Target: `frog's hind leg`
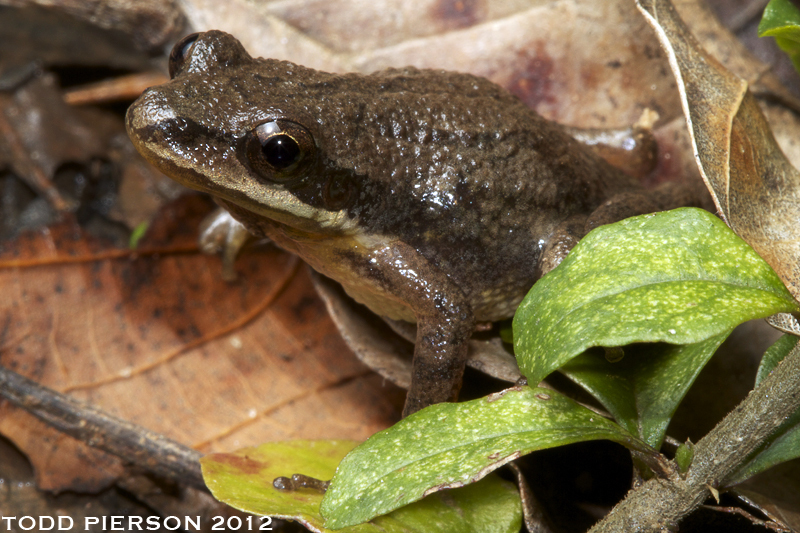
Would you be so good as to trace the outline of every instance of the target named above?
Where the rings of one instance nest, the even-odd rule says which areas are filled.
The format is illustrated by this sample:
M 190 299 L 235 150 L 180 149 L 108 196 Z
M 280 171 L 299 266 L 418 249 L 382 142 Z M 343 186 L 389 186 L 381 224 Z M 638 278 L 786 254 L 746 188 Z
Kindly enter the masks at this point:
M 605 201 L 587 218 L 585 229 L 586 233 L 598 226 L 615 222 L 634 216 L 683 207 L 705 207 L 704 198 L 693 185 L 677 182 L 666 182 L 651 190 L 637 190 L 622 192 Z
M 415 348 L 412 366 L 412 379 L 403 412 L 403 418 L 431 404 L 456 400 L 460 389 L 467 357 L 468 343 L 475 326 L 473 312 L 468 300 L 458 285 L 411 246 L 404 243 L 395 243 L 391 247 L 375 250 L 370 254 L 368 263 L 374 273 L 370 276 L 379 283 L 385 292 L 404 302 L 413 309 L 417 323 Z
M 593 212 L 589 216 L 586 221 L 585 228 L 586 233 L 601 225 L 613 223 L 633 216 L 651 213 L 661 210 L 660 203 L 655 200 L 653 193 L 645 190 L 638 190 L 620 193 L 607 200 L 603 203 Z
M 577 243 L 582 238 L 593 229 L 601 225 L 613 223 L 634 216 L 686 206 L 703 206 L 702 200 L 693 188 L 682 183 L 669 182 L 661 185 L 654 190 L 636 189 L 617 194 L 604 202 L 589 215 L 575 214 L 559 224 L 552 233 L 544 250 L 539 265 L 539 271 L 536 277 L 541 277 L 557 266 Z

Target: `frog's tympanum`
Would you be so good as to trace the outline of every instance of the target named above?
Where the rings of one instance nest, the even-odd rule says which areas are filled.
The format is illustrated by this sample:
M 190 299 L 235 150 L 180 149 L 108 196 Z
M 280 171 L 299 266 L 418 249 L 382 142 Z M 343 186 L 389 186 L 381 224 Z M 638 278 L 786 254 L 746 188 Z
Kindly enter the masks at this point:
M 560 261 L 576 241 L 597 225 L 674 206 L 666 193 L 645 193 L 633 178 L 615 169 L 501 87 L 473 75 L 411 68 L 391 69 L 369 75 L 324 73 L 283 61 L 252 58 L 235 38 L 218 30 L 188 37 L 176 45 L 170 58 L 171 82 L 147 90 L 131 107 L 126 118 L 129 135 L 140 152 L 167 175 L 192 188 L 208 192 L 252 233 L 268 237 L 280 246 L 299 255 L 319 272 L 340 282 L 348 293 L 380 316 L 417 323 L 412 382 L 404 410 L 405 416 L 433 403 L 455 400 L 461 384 L 467 345 L 476 323 L 509 318 L 533 283 Z

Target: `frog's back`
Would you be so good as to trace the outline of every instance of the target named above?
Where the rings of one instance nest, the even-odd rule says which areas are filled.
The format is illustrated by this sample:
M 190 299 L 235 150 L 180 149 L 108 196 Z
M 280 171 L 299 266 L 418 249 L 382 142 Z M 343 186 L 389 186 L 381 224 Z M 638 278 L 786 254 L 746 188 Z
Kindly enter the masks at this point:
M 168 109 L 173 124 L 147 127 L 156 132 L 178 131 L 179 142 L 152 142 L 161 146 L 187 145 L 185 182 L 260 213 L 279 211 L 288 216 L 280 206 L 264 206 L 272 194 L 236 162 L 242 159 L 241 144 L 257 124 L 283 117 L 303 125 L 313 136 L 316 149 L 313 173 L 291 187 L 278 184 L 274 197 L 292 195 L 298 222 L 311 227 L 324 218 L 319 230 L 330 236 L 342 231 L 373 243 L 401 241 L 412 247 L 457 283 L 472 303 L 477 319 L 488 320 L 509 316 L 539 274 L 538 267 L 544 247 L 559 224 L 575 214 L 589 213 L 612 194 L 633 185 L 633 181 L 591 154 L 553 123 L 548 122 L 507 91 L 485 79 L 466 74 L 410 68 L 385 70 L 368 76 L 329 74 L 282 61 L 251 58 L 223 35 L 216 35 L 220 57 L 204 62 L 196 74 L 190 68 L 169 85 L 172 90 L 149 94 L 153 108 Z M 214 162 L 196 169 L 191 155 L 202 151 Z M 346 202 L 331 202 L 330 183 L 345 191 Z
M 371 232 L 408 242 L 457 282 L 472 301 L 477 319 L 492 320 L 510 316 L 539 273 L 537 268 L 543 249 L 557 225 L 574 214 L 591 212 L 610 195 L 635 185 L 633 179 L 610 167 L 554 124 L 542 118 L 510 93 L 485 79 L 465 74 L 407 68 L 386 70 L 367 77 L 351 77 L 358 82 L 341 81 L 351 88 L 345 93 L 330 85 L 330 96 L 318 96 L 320 129 L 337 132 L 324 138 L 323 154 L 337 166 L 353 170 L 361 199 L 348 209 Z

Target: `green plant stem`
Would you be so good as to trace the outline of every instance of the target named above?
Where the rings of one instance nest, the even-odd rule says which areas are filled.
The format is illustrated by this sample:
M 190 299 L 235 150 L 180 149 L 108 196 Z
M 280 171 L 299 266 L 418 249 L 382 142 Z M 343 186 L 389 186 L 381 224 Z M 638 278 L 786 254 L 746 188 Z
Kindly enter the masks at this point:
M 706 436 L 696 444 L 694 458 L 691 466 L 683 477 L 676 470 L 671 476 L 654 478 L 633 490 L 601 521 L 591 529 L 589 533 L 659 532 L 676 530 L 678 522 L 698 507 L 711 496 L 710 488 L 717 488 L 746 461 L 753 452 L 792 414 L 800 407 L 800 344 L 786 356 L 782 363 Z

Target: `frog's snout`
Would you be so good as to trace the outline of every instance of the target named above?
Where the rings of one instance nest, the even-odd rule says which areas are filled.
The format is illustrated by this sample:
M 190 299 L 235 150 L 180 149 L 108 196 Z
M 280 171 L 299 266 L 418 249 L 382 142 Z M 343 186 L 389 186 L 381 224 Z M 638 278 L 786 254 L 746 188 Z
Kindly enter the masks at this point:
M 164 149 L 171 146 L 170 132 L 175 128 L 168 127 L 176 122 L 176 116 L 173 110 L 163 102 L 163 99 L 155 87 L 146 91 L 129 107 L 126 113 L 125 123 L 128 136 L 136 149 L 142 156 L 152 164 L 163 171 Z
M 156 86 L 147 90 L 127 109 L 125 122 L 128 136 L 140 152 L 143 144 L 164 139 L 155 139 L 164 124 L 177 118 L 175 111 L 166 101 L 163 95 Z
M 143 131 L 144 119 L 140 102 L 146 93 L 146 92 L 127 109 L 125 119 L 125 125 L 127 133 L 131 141 L 136 148 L 139 149 L 139 141 L 141 137 L 141 132 Z

